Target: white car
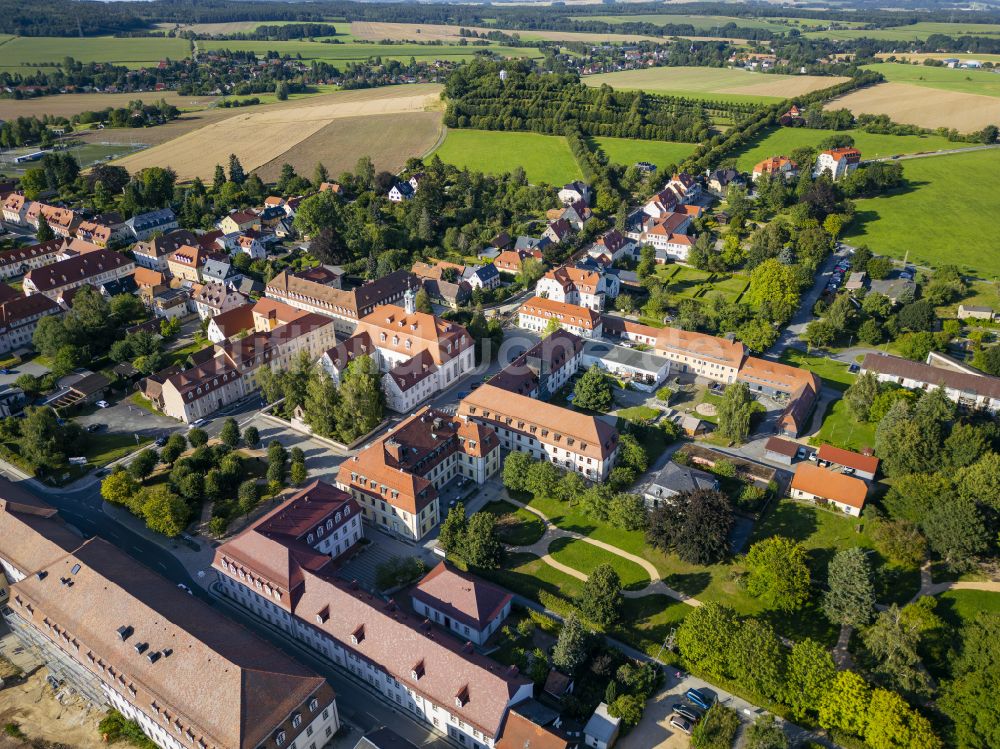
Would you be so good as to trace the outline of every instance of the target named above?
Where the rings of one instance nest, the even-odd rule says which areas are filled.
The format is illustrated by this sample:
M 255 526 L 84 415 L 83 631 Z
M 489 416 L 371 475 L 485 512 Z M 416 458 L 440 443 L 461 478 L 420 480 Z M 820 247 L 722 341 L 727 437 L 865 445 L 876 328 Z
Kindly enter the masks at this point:
M 109 408 L 111 404 L 104 400 L 101 400 L 96 403 L 97 407 L 101 408 L 102 409 Z
M 193 429 L 203 427 L 207 423 L 207 419 L 201 418 L 203 419 L 198 419 L 190 423 L 188 429 Z
M 183 583 L 178 583 L 177 588 L 185 592 L 189 595 L 193 595 L 193 594 L 190 588 Z

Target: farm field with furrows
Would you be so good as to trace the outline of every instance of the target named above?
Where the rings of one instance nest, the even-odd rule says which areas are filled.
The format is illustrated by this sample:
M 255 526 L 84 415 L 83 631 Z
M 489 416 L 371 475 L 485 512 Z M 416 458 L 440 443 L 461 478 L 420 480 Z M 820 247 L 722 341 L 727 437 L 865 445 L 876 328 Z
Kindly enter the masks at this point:
M 269 164 L 334 121 L 350 118 L 354 120 L 369 115 L 396 115 L 395 129 L 405 129 L 404 119 L 408 113 L 423 114 L 439 105 L 440 85 L 425 84 L 345 91 L 271 105 L 264 105 L 219 119 L 210 118 L 208 123 L 155 147 L 123 159 L 119 163 L 132 171 L 151 166 L 169 164 L 182 180 L 198 177 L 210 178 L 216 164 L 223 162 L 234 152 L 248 171 Z M 362 149 L 353 155 L 352 163 L 367 151 Z
M 407 112 L 403 114 L 382 114 L 336 119 L 256 170 L 264 181 L 277 181 L 283 164 L 290 163 L 299 174 L 311 174 L 316 162 L 322 162 L 333 176 L 354 169 L 359 155 L 369 155 L 378 171 L 399 172 L 408 158 L 425 154 L 435 145 L 441 132 L 441 112 Z
M 187 40 L 175 38 L 125 38 L 103 37 L 71 38 L 49 37 L 16 37 L 0 44 L 0 70 L 15 71 L 29 74 L 39 64 L 61 65 L 64 58 L 68 56 L 83 62 L 107 62 L 134 68 L 154 64 L 167 57 L 178 59 L 189 56 L 190 44 Z
M 69 117 L 85 111 L 98 111 L 108 108 L 127 107 L 131 101 L 140 100 L 147 103 L 156 103 L 162 99 L 182 110 L 197 110 L 204 109 L 218 100 L 217 96 L 181 96 L 172 91 L 157 92 L 127 93 L 113 94 L 98 93 L 90 94 L 64 94 L 24 99 L 0 99 L 0 119 L 8 120 L 18 117 L 47 115 Z
M 797 148 L 814 147 L 823 140 L 833 135 L 846 134 L 854 138 L 855 144 L 861 151 L 863 159 L 884 158 L 896 155 L 938 151 L 972 146 L 976 144 L 949 141 L 947 138 L 938 135 L 916 136 L 901 136 L 873 134 L 858 130 L 840 131 L 801 128 L 779 127 L 765 134 L 737 154 L 737 168 L 749 171 L 755 164 L 768 157 L 779 155 L 788 155 Z
M 1000 37 L 1000 24 L 947 23 L 941 22 L 920 22 L 915 24 L 877 29 L 840 29 L 806 32 L 805 36 L 815 38 L 826 38 L 834 40 L 847 40 L 859 38 L 881 39 L 891 41 L 905 41 L 924 40 L 933 34 L 941 34 L 956 37 L 970 35 Z
M 576 179 L 581 179 L 582 175 L 564 137 L 524 132 L 507 132 L 464 129 L 450 129 L 443 143 L 434 153 L 444 161 L 457 166 L 497 174 L 509 172 L 518 167 L 523 168 L 530 182 L 557 185 Z
M 986 70 L 965 69 L 896 63 L 886 63 L 865 67 L 882 74 L 889 82 L 902 83 L 960 93 L 1000 97 L 1000 75 Z
M 681 96 L 698 96 L 706 99 L 771 102 L 830 87 L 848 79 L 842 77 L 800 76 L 755 73 L 743 70 L 694 67 L 658 67 L 654 68 L 588 76 L 582 79 L 587 85 L 598 86 L 606 83 L 616 89 L 639 89 L 652 93 L 671 94 Z M 730 99 L 725 95 L 736 95 L 740 99 Z
M 1000 122 L 1000 97 L 942 90 L 921 85 L 891 82 L 880 84 L 855 91 L 826 103 L 825 109 L 847 108 L 856 115 L 864 113 L 887 115 L 896 122 L 930 128 L 944 127 L 952 128 L 964 133 L 982 129 L 986 125 Z
M 649 162 L 661 168 L 671 164 L 676 164 L 680 162 L 693 152 L 696 144 L 662 141 L 642 140 L 606 137 L 593 138 L 612 162 L 629 166 L 641 161 Z
M 1000 274 L 1000 250 L 996 230 L 996 217 L 1000 215 L 1000 193 L 982 186 L 991 184 L 1000 172 L 1000 149 L 903 161 L 906 187 L 874 198 L 856 200 L 855 220 L 844 233 L 844 240 L 854 245 L 866 244 L 875 252 L 901 258 L 908 255 L 910 261 L 933 266 L 953 264 L 982 278 L 991 280 Z M 948 216 L 946 230 L 942 230 L 940 219 Z

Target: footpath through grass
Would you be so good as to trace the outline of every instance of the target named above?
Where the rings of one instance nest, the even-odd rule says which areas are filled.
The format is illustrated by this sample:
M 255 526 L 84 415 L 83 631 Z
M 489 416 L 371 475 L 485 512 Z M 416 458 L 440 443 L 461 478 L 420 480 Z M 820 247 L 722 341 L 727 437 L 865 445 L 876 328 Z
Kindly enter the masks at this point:
M 458 167 L 495 174 L 510 172 L 519 167 L 523 168 L 529 181 L 536 184 L 543 183 L 560 186 L 575 179 L 582 179 L 582 175 L 564 137 L 524 132 L 507 132 L 464 129 L 449 129 L 446 139 L 434 153 L 444 161 Z
M 625 590 L 641 590 L 650 584 L 650 576 L 640 565 L 585 541 L 569 538 L 559 538 L 551 543 L 548 550 L 550 555 L 556 560 L 589 576 L 597 566 L 609 564 L 618 574 Z

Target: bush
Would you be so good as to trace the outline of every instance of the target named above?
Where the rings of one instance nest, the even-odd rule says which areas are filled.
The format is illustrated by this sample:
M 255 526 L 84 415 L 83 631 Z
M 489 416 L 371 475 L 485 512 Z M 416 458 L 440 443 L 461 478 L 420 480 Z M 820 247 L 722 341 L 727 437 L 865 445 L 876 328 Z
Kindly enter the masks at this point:
M 385 590 L 406 585 L 416 581 L 426 573 L 427 569 L 423 561 L 418 558 L 410 557 L 405 558 L 399 557 L 394 557 L 388 561 L 378 565 L 376 569 L 376 584 L 380 590 Z
M 4 727 L 4 734 L 10 737 L 23 740 L 27 738 L 17 723 L 12 721 L 5 724 Z
M 137 722 L 128 719 L 118 711 L 112 710 L 98 723 L 98 729 L 101 734 L 106 737 L 108 743 L 115 743 L 121 740 L 126 741 L 139 749 L 158 749 L 157 745 L 147 737 Z
M 715 703 L 693 730 L 691 737 L 691 746 L 695 749 L 730 749 L 740 724 L 738 714 L 733 710 Z
M 669 404 L 670 399 L 673 395 L 673 391 L 668 387 L 662 387 L 656 391 L 656 398 L 665 404 Z

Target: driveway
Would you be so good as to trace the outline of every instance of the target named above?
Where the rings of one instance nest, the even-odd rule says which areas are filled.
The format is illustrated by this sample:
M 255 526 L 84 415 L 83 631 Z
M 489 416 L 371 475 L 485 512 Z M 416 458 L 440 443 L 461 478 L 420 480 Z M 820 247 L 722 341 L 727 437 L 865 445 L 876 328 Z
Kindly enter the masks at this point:
M 0 374 L 0 385 L 12 384 L 16 381 L 18 377 L 24 374 L 30 374 L 36 377 L 42 377 L 50 371 L 47 367 L 37 364 L 32 361 L 28 361 L 23 363 L 11 366 L 8 374 Z
M 348 457 L 350 453 L 339 450 L 290 428 L 279 425 L 267 417 L 257 414 L 248 419 L 245 423 L 241 423 L 241 430 L 252 424 L 259 430 L 262 448 L 266 448 L 271 441 L 276 440 L 289 449 L 296 447 L 304 451 L 310 479 L 321 479 L 330 483 L 334 482 L 341 463 Z M 219 419 L 219 429 L 225 419 Z
M 137 434 L 141 437 L 152 437 L 167 436 L 180 426 L 177 421 L 161 414 L 156 414 L 133 404 L 126 398 L 114 403 L 108 408 L 103 409 L 92 406 L 72 419 L 84 427 L 94 424 L 106 425 L 108 432 Z

